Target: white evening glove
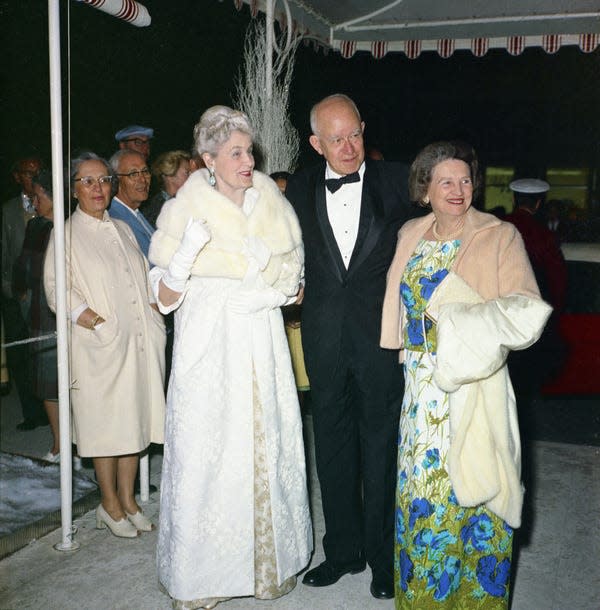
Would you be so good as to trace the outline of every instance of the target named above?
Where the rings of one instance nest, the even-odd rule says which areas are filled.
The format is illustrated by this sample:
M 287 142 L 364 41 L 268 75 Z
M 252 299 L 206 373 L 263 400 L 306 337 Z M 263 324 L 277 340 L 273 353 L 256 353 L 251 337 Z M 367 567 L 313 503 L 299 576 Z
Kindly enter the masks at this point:
M 205 220 L 196 219 L 190 218 L 184 231 L 181 242 L 173 256 L 166 272 L 162 278 L 163 283 L 169 288 L 176 292 L 183 292 L 187 281 L 190 275 L 192 267 L 200 251 L 211 238 L 211 235 Z
M 230 296 L 228 302 L 228 307 L 232 312 L 240 314 L 252 314 L 261 311 L 274 309 L 285 304 L 287 298 L 285 294 L 269 286 L 261 288 L 247 289 L 242 288 L 233 292 Z
M 262 271 L 266 268 L 271 256 L 271 252 L 264 242 L 258 236 L 249 236 L 244 239 L 243 253 L 250 262 L 255 261 L 260 271 Z
M 248 266 L 245 277 L 243 279 L 243 285 L 247 287 L 255 285 L 260 275 L 260 272 L 266 268 L 271 256 L 271 252 L 261 239 L 256 236 L 248 236 L 243 241 L 242 254 L 248 259 Z

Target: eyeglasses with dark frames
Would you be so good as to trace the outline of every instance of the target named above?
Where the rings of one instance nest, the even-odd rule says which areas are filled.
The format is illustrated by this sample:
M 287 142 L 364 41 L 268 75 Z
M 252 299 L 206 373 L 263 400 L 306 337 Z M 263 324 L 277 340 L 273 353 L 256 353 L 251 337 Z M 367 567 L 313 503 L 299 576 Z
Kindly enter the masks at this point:
M 148 168 L 145 168 L 141 170 L 134 170 L 127 173 L 118 173 L 117 176 L 122 177 L 127 177 L 131 179 L 131 180 L 135 180 L 141 177 L 147 178 L 152 174 Z
M 101 186 L 108 184 L 112 184 L 113 180 L 113 176 L 109 175 L 105 175 L 97 178 L 90 176 L 86 176 L 79 178 L 74 179 L 74 182 L 81 182 L 85 188 L 89 188 L 93 187 L 97 183 Z

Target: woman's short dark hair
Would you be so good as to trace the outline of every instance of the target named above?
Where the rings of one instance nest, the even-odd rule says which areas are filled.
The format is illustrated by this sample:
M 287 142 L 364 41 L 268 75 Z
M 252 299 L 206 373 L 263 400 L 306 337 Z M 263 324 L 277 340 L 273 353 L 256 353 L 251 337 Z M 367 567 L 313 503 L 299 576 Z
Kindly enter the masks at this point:
M 424 200 L 430 185 L 434 168 L 443 161 L 454 159 L 463 161 L 469 166 L 473 185 L 473 198 L 476 198 L 481 183 L 480 179 L 478 159 L 475 151 L 471 145 L 462 141 L 440 141 L 428 145 L 420 151 L 411 166 L 409 177 L 409 189 L 410 199 L 426 207 Z

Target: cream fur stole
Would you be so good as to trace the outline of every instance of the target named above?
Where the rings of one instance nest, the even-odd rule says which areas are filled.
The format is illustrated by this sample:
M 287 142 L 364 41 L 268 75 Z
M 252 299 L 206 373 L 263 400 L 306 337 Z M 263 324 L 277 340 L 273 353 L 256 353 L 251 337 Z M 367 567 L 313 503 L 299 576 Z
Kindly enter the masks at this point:
M 448 473 L 460 506 L 475 506 L 485 503 L 488 508 L 514 528 L 520 527 L 523 492 L 520 482 L 521 455 L 516 404 L 505 361 L 509 349 L 523 349 L 538 339 L 552 309 L 540 299 L 533 299 L 523 295 L 512 295 L 486 301 L 459 276 L 451 271 L 434 292 L 428 304 L 427 312 L 437 323 L 438 350 L 433 378 L 441 389 L 448 392 L 451 442 L 447 460 Z
M 247 217 L 243 210 L 208 184 L 208 171 L 203 169 L 192 174 L 175 197 L 164 204 L 157 221 L 157 230 L 153 235 L 149 251 L 149 260 L 158 267 L 167 268 L 174 253 L 178 247 L 189 218 L 206 220 L 212 238 L 200 252 L 192 268 L 192 275 L 206 277 L 217 277 L 235 279 L 244 278 L 249 262 L 243 253 L 244 237 L 257 236 L 264 242 L 271 252 L 269 263 L 262 273 L 263 280 L 290 296 L 296 293 L 303 263 L 303 247 L 300 227 L 292 206 L 280 192 L 276 184 L 267 176 L 257 171 L 253 175 L 253 188 L 260 193 L 253 210 Z

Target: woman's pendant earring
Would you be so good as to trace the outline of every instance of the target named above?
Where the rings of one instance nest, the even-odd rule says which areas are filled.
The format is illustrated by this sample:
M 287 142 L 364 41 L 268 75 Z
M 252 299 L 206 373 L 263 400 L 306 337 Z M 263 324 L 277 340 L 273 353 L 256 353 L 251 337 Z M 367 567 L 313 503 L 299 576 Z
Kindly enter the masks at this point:
M 208 168 L 209 173 L 209 177 L 208 182 L 210 186 L 215 187 L 216 183 L 216 180 L 213 168 Z

